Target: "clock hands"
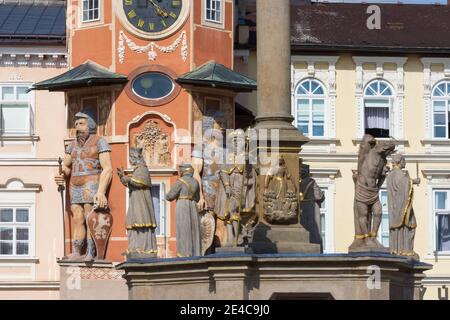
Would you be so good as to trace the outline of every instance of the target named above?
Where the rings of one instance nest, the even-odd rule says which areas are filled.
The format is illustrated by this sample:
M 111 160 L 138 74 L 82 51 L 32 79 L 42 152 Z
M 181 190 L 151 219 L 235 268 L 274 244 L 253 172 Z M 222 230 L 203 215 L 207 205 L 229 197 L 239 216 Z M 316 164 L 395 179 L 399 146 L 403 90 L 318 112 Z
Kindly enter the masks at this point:
M 170 15 L 165 11 L 158 5 L 152 0 L 148 0 L 153 6 L 157 14 L 164 18 L 166 18 Z

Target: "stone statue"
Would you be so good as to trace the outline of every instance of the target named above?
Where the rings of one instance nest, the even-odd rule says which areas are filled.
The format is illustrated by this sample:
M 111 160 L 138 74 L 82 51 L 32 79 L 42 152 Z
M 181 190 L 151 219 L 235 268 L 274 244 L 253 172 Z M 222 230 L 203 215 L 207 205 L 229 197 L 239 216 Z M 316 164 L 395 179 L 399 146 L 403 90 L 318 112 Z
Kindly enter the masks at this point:
M 196 203 L 200 200 L 199 185 L 197 181 L 193 176 L 194 170 L 192 165 L 180 165 L 180 177 L 166 196 L 166 200 L 170 201 L 177 200 L 175 213 L 176 217 L 176 233 L 177 255 L 179 257 L 187 257 L 200 256 L 201 254 L 200 216 L 199 216 Z
M 381 223 L 382 215 L 382 208 L 379 196 L 379 191 L 385 180 L 388 170 L 386 157 L 393 153 L 396 145 L 390 141 L 376 141 L 374 137 L 370 135 L 365 135 L 359 148 L 357 172 L 354 172 L 353 178 L 355 185 L 354 214 L 355 224 L 355 239 L 349 249 L 349 252 L 373 250 L 386 250 L 377 239 L 378 230 Z
M 301 164 L 300 169 L 301 178 L 300 181 L 300 191 L 299 195 L 301 208 L 300 222 L 310 234 L 310 242 L 318 244 L 321 246 L 321 252 L 323 252 L 323 241 L 321 233 L 321 225 L 320 208 L 321 204 L 325 199 L 325 195 L 324 193 L 317 184 L 315 180 L 311 178 L 309 165 Z
M 280 157 L 277 166 L 271 168 L 265 180 L 263 199 L 264 217 L 266 221 L 272 224 L 285 224 L 296 223 L 298 218 L 298 195 L 295 185 L 289 172 L 284 159 Z
M 126 217 L 126 227 L 128 235 L 128 248 L 125 254 L 128 259 L 134 259 L 153 258 L 157 256 L 157 249 L 156 232 L 157 224 L 151 191 L 152 184 L 149 171 L 144 161 L 142 153 L 142 148 L 131 148 L 129 158 L 130 163 L 134 172 L 130 175 L 125 175 L 122 169 L 117 169 L 117 173 L 123 185 L 129 188 L 129 205 Z
M 68 145 L 64 159 L 62 169 L 62 174 L 55 176 L 55 180 L 58 185 L 64 185 L 66 177 L 70 177 L 70 185 L 69 189 L 74 228 L 72 247 L 72 254 L 65 258 L 71 260 L 78 260 L 82 258 L 81 254 L 87 239 L 87 246 L 86 255 L 83 261 L 92 262 L 96 257 L 96 251 L 95 244 L 92 234 L 86 235 L 87 218 L 93 210 L 105 212 L 108 208 L 108 202 L 106 197 L 106 193 L 111 181 L 112 175 L 110 147 L 105 139 L 97 135 L 97 125 L 90 110 L 84 110 L 75 114 L 75 120 L 76 140 Z M 104 225 L 109 228 L 112 226 Z
M 216 197 L 218 193 L 219 185 L 219 172 L 223 163 L 225 120 L 225 116 L 223 112 L 215 111 L 212 115 L 204 116 L 202 122 L 202 144 L 197 146 L 192 153 L 192 165 L 194 169 L 194 177 L 198 182 L 200 186 L 200 199 L 198 206 L 202 218 L 208 219 L 208 215 L 216 216 L 215 211 Z M 213 234 L 214 234 L 214 246 L 221 246 L 221 244 L 226 242 L 227 229 L 226 228 L 226 222 L 217 218 L 215 222 Z
M 224 169 L 219 171 L 219 179 L 220 181 L 218 194 L 216 198 L 215 211 L 219 219 L 227 223 L 227 237 L 226 242 L 221 246 L 226 247 L 236 246 L 243 243 L 245 235 L 240 231 L 240 222 L 243 214 L 251 214 L 254 212 L 256 203 L 256 181 L 257 177 L 255 168 L 246 161 L 247 154 L 246 147 L 246 136 L 244 130 L 237 130 L 230 134 L 236 147 L 230 156 Z M 238 141 L 240 140 L 243 150 L 237 150 Z M 246 233 L 247 230 L 242 230 Z
M 397 154 L 392 157 L 393 168 L 387 178 L 388 203 L 389 213 L 390 239 L 390 249 L 392 254 L 406 256 L 410 256 L 418 258 L 418 256 L 414 251 L 414 240 L 416 228 L 417 227 L 413 207 L 412 208 L 414 191 L 413 184 L 420 185 L 420 178 L 414 179 L 410 178 L 408 171 L 402 171 L 405 167 L 406 163 L 404 156 Z

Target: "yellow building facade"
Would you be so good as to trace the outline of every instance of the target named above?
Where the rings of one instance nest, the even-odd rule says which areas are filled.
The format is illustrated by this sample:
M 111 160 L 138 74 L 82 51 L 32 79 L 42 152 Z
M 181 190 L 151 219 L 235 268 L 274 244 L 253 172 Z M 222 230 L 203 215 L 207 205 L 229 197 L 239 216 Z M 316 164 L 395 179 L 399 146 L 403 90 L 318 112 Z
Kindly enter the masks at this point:
M 418 225 L 415 238 L 415 251 L 419 254 L 421 261 L 435 265 L 427 274 L 422 292 L 424 299 L 448 299 L 448 286 L 450 282 L 450 138 L 449 134 L 450 74 L 450 56 L 429 54 L 403 50 L 386 50 L 382 53 L 368 50 L 321 50 L 322 43 L 303 51 L 293 45 L 291 70 L 292 94 L 292 113 L 294 124 L 312 140 L 304 146 L 300 155 L 305 163 L 311 166 L 311 175 L 325 192 L 326 200 L 322 205 L 322 231 L 325 253 L 346 253 L 354 237 L 354 216 L 353 209 L 354 191 L 353 172 L 357 167 L 357 154 L 360 141 L 365 133 L 371 133 L 379 139 L 390 139 L 396 142 L 397 151 L 405 156 L 411 178 L 421 177 L 421 184 L 415 187 L 413 205 Z M 253 78 L 257 78 L 256 69 L 256 50 L 241 44 L 235 49 L 235 69 Z M 389 231 L 387 194 L 384 188 L 380 193 L 383 209 L 383 220 L 378 237 L 385 246 L 389 246 Z M 256 94 L 239 96 L 238 103 L 256 110 Z M 341 6 L 335 11 L 330 5 L 321 11 L 329 10 L 339 13 Z

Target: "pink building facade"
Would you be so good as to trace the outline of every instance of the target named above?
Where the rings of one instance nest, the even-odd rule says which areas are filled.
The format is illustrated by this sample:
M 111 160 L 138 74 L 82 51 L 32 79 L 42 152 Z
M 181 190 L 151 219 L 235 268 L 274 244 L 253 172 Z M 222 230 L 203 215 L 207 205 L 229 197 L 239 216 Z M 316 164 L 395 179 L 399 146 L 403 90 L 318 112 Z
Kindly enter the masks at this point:
M 56 258 L 63 256 L 63 221 L 61 197 L 54 182 L 53 178 L 58 169 L 57 157 L 63 145 L 62 137 L 65 133 L 65 107 L 64 94 L 41 91 L 26 92 L 35 83 L 58 75 L 68 70 L 67 55 L 65 36 L 65 15 L 66 7 L 63 1 L 34 2 L 28 2 L 0 4 L 1 15 L 0 20 L 0 299 L 59 299 L 59 269 Z

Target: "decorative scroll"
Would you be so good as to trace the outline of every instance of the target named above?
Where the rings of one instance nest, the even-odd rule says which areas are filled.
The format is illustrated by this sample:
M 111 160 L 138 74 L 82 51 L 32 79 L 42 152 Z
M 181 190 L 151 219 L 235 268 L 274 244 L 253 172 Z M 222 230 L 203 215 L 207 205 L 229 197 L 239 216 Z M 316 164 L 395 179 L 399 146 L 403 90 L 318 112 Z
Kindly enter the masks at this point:
M 119 35 L 118 50 L 119 60 L 120 64 L 123 64 L 125 57 L 125 42 L 129 49 L 137 53 L 148 53 L 148 60 L 155 61 L 158 55 L 156 49 L 163 53 L 171 53 L 176 51 L 181 44 L 181 57 L 184 63 L 187 61 L 188 49 L 186 31 L 183 31 L 175 41 L 170 45 L 166 47 L 158 45 L 154 42 L 150 42 L 150 43 L 144 46 L 140 46 L 126 36 L 124 32 L 120 30 Z

